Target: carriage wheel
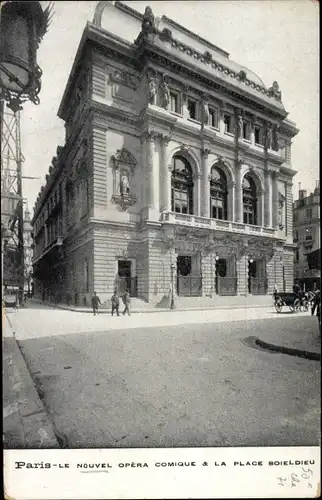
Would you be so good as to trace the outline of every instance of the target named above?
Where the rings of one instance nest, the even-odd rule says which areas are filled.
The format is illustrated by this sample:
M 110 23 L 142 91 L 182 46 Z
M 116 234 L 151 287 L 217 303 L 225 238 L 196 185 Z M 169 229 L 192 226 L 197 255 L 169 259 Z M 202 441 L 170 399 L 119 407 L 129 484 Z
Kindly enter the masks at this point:
M 303 303 L 303 308 L 305 312 L 308 312 L 309 308 L 309 303 L 306 299 Z
M 275 304 L 275 308 L 277 313 L 281 313 L 283 305 L 282 301 L 280 299 L 276 301 Z
M 300 310 L 301 304 L 299 299 L 296 299 L 294 302 L 294 312 L 299 312 Z

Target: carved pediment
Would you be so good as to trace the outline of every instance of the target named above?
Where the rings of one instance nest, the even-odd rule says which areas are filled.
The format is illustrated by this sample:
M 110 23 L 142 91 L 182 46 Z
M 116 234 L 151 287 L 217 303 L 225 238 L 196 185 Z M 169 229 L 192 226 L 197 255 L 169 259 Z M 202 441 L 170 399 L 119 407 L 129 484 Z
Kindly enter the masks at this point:
M 121 150 L 117 150 L 117 152 L 113 157 L 114 162 L 117 167 L 121 164 L 124 164 L 129 165 L 133 168 L 137 163 L 136 159 L 134 157 L 127 149 L 123 148 Z

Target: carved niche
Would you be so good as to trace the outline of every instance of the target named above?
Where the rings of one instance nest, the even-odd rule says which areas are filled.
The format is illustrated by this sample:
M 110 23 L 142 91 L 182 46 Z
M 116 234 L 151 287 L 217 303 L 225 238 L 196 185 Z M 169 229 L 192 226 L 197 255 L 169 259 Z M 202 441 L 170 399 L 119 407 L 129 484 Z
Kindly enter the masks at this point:
M 117 150 L 117 153 L 112 157 L 113 163 L 113 194 L 112 201 L 123 211 L 127 210 L 128 207 L 133 205 L 137 200 L 132 191 L 134 170 L 137 163 L 135 158 L 129 151 L 124 148 Z
M 284 214 L 285 196 L 281 193 L 279 191 L 278 196 L 278 226 L 280 230 L 283 230 L 285 226 L 285 218 Z

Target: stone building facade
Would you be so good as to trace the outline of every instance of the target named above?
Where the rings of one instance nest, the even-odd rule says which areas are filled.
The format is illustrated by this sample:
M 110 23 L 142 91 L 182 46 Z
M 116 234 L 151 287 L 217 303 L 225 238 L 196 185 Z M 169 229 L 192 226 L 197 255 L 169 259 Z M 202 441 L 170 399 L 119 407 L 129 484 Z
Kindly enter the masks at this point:
M 88 23 L 84 31 L 58 113 L 65 123 L 67 143 L 58 149 L 35 205 L 33 221 L 35 244 L 34 264 L 35 293 L 52 296 L 55 300 L 85 304 L 95 289 L 103 300 L 110 298 L 114 288 L 129 288 L 132 295 L 154 304 L 163 304 L 172 292 L 179 297 L 228 295 L 271 294 L 276 283 L 280 289 L 291 290 L 293 283 L 293 257 L 292 180 L 295 173 L 291 163 L 291 140 L 298 132 L 294 123 L 288 120 L 277 81 L 269 89 L 252 71 L 232 61 L 227 53 L 166 17 L 155 19 L 150 7 L 142 15 L 120 2 L 99 2 L 92 23 Z
M 320 286 L 320 257 L 319 253 L 321 241 L 320 218 L 320 187 L 318 181 L 316 187 L 308 196 L 306 189 L 299 189 L 298 199 L 295 200 L 293 206 L 293 221 L 294 243 L 296 247 L 294 255 L 294 279 L 304 286 L 307 289 L 313 289 Z M 316 264 L 310 266 L 310 256 L 316 257 Z

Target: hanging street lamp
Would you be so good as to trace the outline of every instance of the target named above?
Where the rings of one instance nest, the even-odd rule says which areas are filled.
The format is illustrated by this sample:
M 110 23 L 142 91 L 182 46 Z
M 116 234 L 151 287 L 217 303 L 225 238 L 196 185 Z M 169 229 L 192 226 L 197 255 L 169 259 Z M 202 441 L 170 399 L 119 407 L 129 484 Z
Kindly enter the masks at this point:
M 22 109 L 22 104 L 29 100 L 35 104 L 39 104 L 39 99 L 38 95 L 41 88 L 41 80 L 42 72 L 40 68 L 37 64 L 37 51 L 41 41 L 47 30 L 51 20 L 52 4 L 49 4 L 44 11 L 39 1 L 6 1 L 2 3 L 0 13 L 0 88 L 1 96 L 7 103 L 7 107 L 11 109 L 14 113 Z

